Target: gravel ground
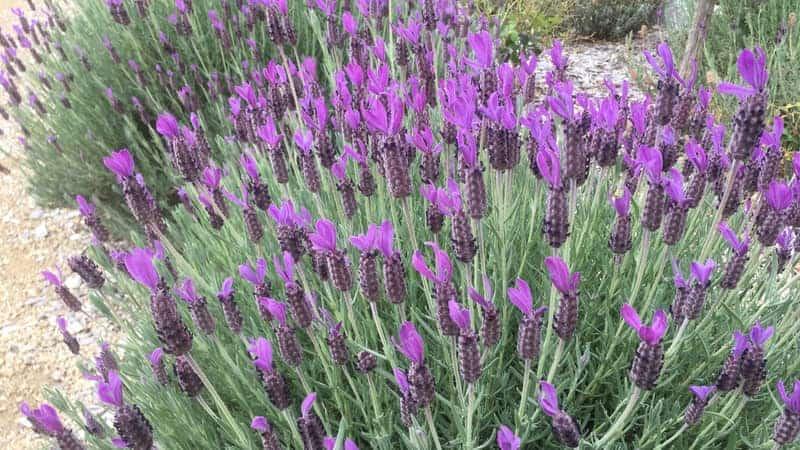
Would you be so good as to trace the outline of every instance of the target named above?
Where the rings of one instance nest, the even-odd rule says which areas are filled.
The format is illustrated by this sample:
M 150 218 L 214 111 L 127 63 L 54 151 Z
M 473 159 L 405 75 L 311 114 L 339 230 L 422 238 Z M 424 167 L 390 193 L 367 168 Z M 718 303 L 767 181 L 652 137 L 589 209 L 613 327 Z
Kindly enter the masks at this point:
M 117 332 L 87 305 L 87 290 L 76 275 L 71 274 L 66 264 L 67 257 L 80 253 L 88 244 L 90 237 L 81 223 L 77 210 L 46 210 L 38 207 L 25 191 L 25 178 L 18 161 L 22 157 L 13 140 L 5 137 L 0 142 L 0 166 L 8 169 L 8 173 L 0 173 L 0 289 L 0 414 L 0 448 L 25 450 L 44 447 L 45 442 L 32 432 L 27 420 L 22 419 L 18 411 L 19 402 L 26 401 L 36 405 L 43 400 L 43 386 L 49 386 L 64 391 L 70 397 L 94 404 L 93 383 L 83 379 L 77 365 L 82 358 L 90 358 L 98 352 L 100 341 L 116 342 Z M 84 304 L 87 314 L 70 312 L 57 298 L 52 289 L 43 282 L 40 271 L 59 266 L 63 269 L 67 284 Z M 55 323 L 57 316 L 64 316 L 81 345 L 81 357 L 73 356 L 62 342 Z M 16 17 L 9 10 L 13 7 L 27 7 L 24 0 L 0 0 L 0 25 L 8 31 Z M 16 135 L 17 131 L 6 124 L 2 125 L 7 135 Z
M 0 174 L 0 284 L 0 354 L 0 429 L 5 430 L 0 436 L 0 448 L 27 449 L 42 448 L 47 443 L 35 435 L 26 420 L 22 419 L 18 411 L 19 402 L 26 401 L 37 404 L 43 400 L 43 387 L 48 386 L 63 391 L 72 398 L 94 405 L 93 383 L 83 379 L 76 364 L 98 353 L 100 341 L 118 342 L 119 332 L 94 312 L 86 303 L 87 291 L 77 276 L 70 273 L 65 262 L 68 257 L 79 253 L 89 244 L 89 237 L 76 210 L 43 210 L 25 192 L 25 183 L 19 160 L 22 156 L 16 149 L 7 154 L 0 152 L 0 165 L 10 172 Z M 632 77 L 625 64 L 626 58 L 639 55 L 642 45 L 653 45 L 651 33 L 646 40 L 635 40 L 632 56 L 622 43 L 577 43 L 566 45 L 566 53 L 570 60 L 570 76 L 575 82 L 577 90 L 604 96 L 603 78 L 608 74 L 616 82 Z M 40 271 L 58 266 L 64 270 L 67 285 L 84 302 L 87 314 L 70 313 L 43 281 Z M 66 317 L 71 331 L 81 343 L 81 357 L 73 356 L 62 343 L 54 321 L 59 316 Z M 0 25 L 8 29 L 14 17 L 9 8 L 25 5 L 23 0 L 0 0 Z M 0 143 L 5 150 L 14 149 L 14 143 L 4 138 Z M 544 57 L 538 71 L 548 70 L 549 62 Z M 6 128 L 8 134 L 16 133 Z

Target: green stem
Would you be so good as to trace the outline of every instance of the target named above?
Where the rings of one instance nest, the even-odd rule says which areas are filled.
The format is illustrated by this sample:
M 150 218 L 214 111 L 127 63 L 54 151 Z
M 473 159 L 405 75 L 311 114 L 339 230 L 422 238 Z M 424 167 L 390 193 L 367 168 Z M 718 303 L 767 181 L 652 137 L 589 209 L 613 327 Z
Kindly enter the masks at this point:
M 525 415 L 528 394 L 530 381 L 531 365 L 531 360 L 526 358 L 524 367 L 522 392 L 521 392 L 519 405 L 517 414 L 516 427 L 518 430 L 522 423 L 522 419 Z
M 475 400 L 475 386 L 471 383 L 467 388 L 467 405 L 466 424 L 465 426 L 466 430 L 465 449 L 470 449 L 474 448 L 473 439 L 473 416 Z
M 668 439 L 656 447 L 655 446 L 655 450 L 659 450 L 666 447 L 667 446 L 672 442 L 683 434 L 688 428 L 688 426 L 684 423 L 681 428 Z
M 638 386 L 634 386 L 628 399 L 627 406 L 611 427 L 598 442 L 597 447 L 600 448 L 609 448 L 609 445 L 614 442 L 623 431 L 628 422 L 629 417 L 631 416 L 638 406 L 638 401 L 642 392 Z
M 551 383 L 554 378 L 560 363 L 560 360 L 562 356 L 565 345 L 565 341 L 559 338 L 559 341 L 557 345 L 551 366 L 547 376 L 548 383 Z
M 430 404 L 425 409 L 425 414 L 426 418 L 435 447 L 438 450 L 442 449 L 437 431 L 436 430 L 435 423 L 431 411 Z

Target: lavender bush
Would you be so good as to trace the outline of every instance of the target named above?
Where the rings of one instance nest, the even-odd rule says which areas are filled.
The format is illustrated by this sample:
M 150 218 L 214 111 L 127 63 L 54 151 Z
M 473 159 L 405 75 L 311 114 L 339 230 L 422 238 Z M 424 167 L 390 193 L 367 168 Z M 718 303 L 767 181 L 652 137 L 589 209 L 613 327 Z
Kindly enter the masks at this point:
M 87 376 L 97 380 L 99 399 L 109 407 L 114 421 L 85 426 L 84 447 L 173 448 L 560 448 L 669 448 L 791 445 L 799 430 L 797 393 L 786 388 L 800 373 L 794 340 L 798 326 L 796 301 L 800 158 L 795 159 L 791 180 L 756 156 L 780 140 L 779 123 L 769 124 L 764 108 L 769 77 L 764 53 L 758 47 L 740 52 L 739 79 L 708 89 L 677 76 L 668 45 L 644 55 L 661 81 L 655 98 L 631 98 L 626 83 L 597 98 L 575 92 L 565 72 L 570 57 L 557 41 L 548 52 L 554 70 L 537 74 L 535 56 L 521 55 L 519 66 L 498 60 L 489 23 L 450 1 L 394 5 L 379 1 L 338 2 L 319 0 L 305 12 L 322 55 L 309 59 L 295 54 L 291 22 L 276 2 L 252 2 L 279 53 L 246 74 L 233 71 L 230 96 L 207 105 L 223 128 L 221 136 L 207 135 L 209 152 L 187 111 L 157 110 L 151 122 L 167 143 L 181 202 L 167 211 L 128 149 L 114 149 L 102 162 L 114 175 L 143 234 L 132 248 L 120 249 L 99 238 L 90 253 L 105 270 L 95 303 L 129 333 L 118 362 L 107 348 Z M 707 110 L 710 95 L 733 95 L 739 104 L 732 124 L 719 123 Z M 84 427 L 83 407 L 55 393 L 53 403 Z M 36 430 L 58 438 L 57 430 L 25 409 Z M 80 207 L 94 232 L 101 217 L 83 198 Z M 58 291 L 59 277 L 47 275 Z
M 3 126 L 4 132 L 19 139 L 24 147 L 32 194 L 45 204 L 68 205 L 77 193 L 93 199 L 100 209 L 111 210 L 119 223 L 130 216 L 119 201 L 113 176 L 99 163 L 111 148 L 130 147 L 137 161 L 137 169 L 147 177 L 160 202 L 175 203 L 174 183 L 180 175 L 170 170 L 170 143 L 156 132 L 154 120 L 159 111 L 170 110 L 183 115 L 194 113 L 190 128 L 202 142 L 224 135 L 223 119 L 214 106 L 231 93 L 233 80 L 251 72 L 251 66 L 276 49 L 268 37 L 268 28 L 260 17 L 258 2 L 203 0 L 125 0 L 49 1 L 34 0 L 34 9 L 18 9 L 19 23 L 3 32 L 2 83 L 12 102 L 2 112 L 9 123 Z M 316 42 L 310 38 L 299 0 L 283 2 L 296 19 L 297 51 L 301 54 L 315 54 Z

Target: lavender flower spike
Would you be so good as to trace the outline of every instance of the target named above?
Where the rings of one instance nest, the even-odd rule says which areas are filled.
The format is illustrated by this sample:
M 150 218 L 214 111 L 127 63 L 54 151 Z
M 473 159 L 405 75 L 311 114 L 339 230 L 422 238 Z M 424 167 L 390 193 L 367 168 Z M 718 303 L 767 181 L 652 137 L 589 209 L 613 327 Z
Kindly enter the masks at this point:
M 517 349 L 518 355 L 525 360 L 530 360 L 534 358 L 538 355 L 540 347 L 542 322 L 542 317 L 547 308 L 541 307 L 533 310 L 532 295 L 528 283 L 521 279 L 517 279 L 515 286 L 508 289 L 508 295 L 511 303 L 519 309 L 523 313 L 523 317 L 519 324 L 518 332 Z
M 800 433 L 800 380 L 795 380 L 793 387 L 793 392 L 788 395 L 783 381 L 778 381 L 776 387 L 784 404 L 784 409 L 782 414 L 775 424 L 773 431 L 773 441 L 780 446 L 791 444 L 795 441 Z
M 628 304 L 624 304 L 621 309 L 621 315 L 624 321 L 637 332 L 640 339 L 640 343 L 636 351 L 629 373 L 631 381 L 638 387 L 645 390 L 652 390 L 655 386 L 663 365 L 663 349 L 661 345 L 661 341 L 668 327 L 667 316 L 663 310 L 659 310 L 654 314 L 651 326 L 644 325 L 635 309 Z
M 735 159 L 744 162 L 748 161 L 761 136 L 763 130 L 767 101 L 767 93 L 765 88 L 768 81 L 768 74 L 766 68 L 766 54 L 761 48 L 757 47 L 752 50 L 744 49 L 740 54 L 737 60 L 738 69 L 741 76 L 748 86 L 742 86 L 726 82 L 720 83 L 717 88 L 720 93 L 733 95 L 739 98 L 739 107 L 734 118 L 735 125 L 731 139 L 732 154 Z
M 412 322 L 405 322 L 400 327 L 397 340 L 395 344 L 403 355 L 411 361 L 408 373 L 409 392 L 411 397 L 418 406 L 423 408 L 429 405 L 433 400 L 435 396 L 433 376 L 425 365 L 424 360 L 424 346 L 422 338 L 417 331 Z
M 763 328 L 758 320 L 752 327 L 748 335 L 748 344 L 742 356 L 740 369 L 742 380 L 742 391 L 749 397 L 755 396 L 759 391 L 767 375 L 765 348 L 766 343 L 774 333 L 774 327 Z
M 43 404 L 38 408 L 31 410 L 27 403 L 20 404 L 20 411 L 29 421 L 36 432 L 55 438 L 60 449 L 67 450 L 84 450 L 85 446 L 73 435 L 72 431 L 63 425 L 55 409 L 47 403 Z
M 80 351 L 80 345 L 76 338 L 68 331 L 66 318 L 59 316 L 56 321 L 57 325 L 62 336 L 64 342 L 67 346 L 72 354 L 78 355 Z
M 567 340 L 571 338 L 574 333 L 577 326 L 578 316 L 578 287 L 580 283 L 580 272 L 571 273 L 562 259 L 552 256 L 545 258 L 544 262 L 554 287 L 561 293 L 561 298 L 553 322 L 554 330 L 559 337 L 563 340 Z
M 476 334 L 472 331 L 471 324 L 471 317 L 469 309 L 462 307 L 455 300 L 449 300 L 449 314 L 451 319 L 460 329 L 458 340 L 459 368 L 462 377 L 466 383 L 474 383 L 480 376 L 481 372 L 480 351 L 478 347 L 478 339 Z
M 538 402 L 544 413 L 551 417 L 552 421 L 552 429 L 554 436 L 558 442 L 569 448 L 577 448 L 581 438 L 579 426 L 572 417 L 559 408 L 558 400 L 555 386 L 543 380 L 540 383 L 540 389 L 541 393 Z
M 716 381 L 716 388 L 722 392 L 728 392 L 733 390 L 739 386 L 740 378 L 741 357 L 747 348 L 748 341 L 746 336 L 737 330 L 733 334 L 734 345 L 728 357 L 722 367 Z
M 57 270 L 58 274 L 50 271 L 44 271 L 41 273 L 44 279 L 53 286 L 58 296 L 67 307 L 72 311 L 80 311 L 82 307 L 81 303 L 63 283 L 60 270 Z
M 693 426 L 700 422 L 705 408 L 709 401 L 711 396 L 716 390 L 716 386 L 690 386 L 689 389 L 693 396 L 692 401 L 684 413 L 684 421 L 687 426 Z

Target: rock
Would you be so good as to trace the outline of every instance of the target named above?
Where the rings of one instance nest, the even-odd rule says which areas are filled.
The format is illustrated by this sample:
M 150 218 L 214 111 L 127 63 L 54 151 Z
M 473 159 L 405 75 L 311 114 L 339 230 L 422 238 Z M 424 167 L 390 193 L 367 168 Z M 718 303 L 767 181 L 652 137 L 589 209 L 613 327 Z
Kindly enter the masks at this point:
M 80 277 L 76 274 L 72 274 L 68 276 L 64 282 L 64 284 L 68 289 L 75 290 L 79 288 L 82 284 L 83 283 Z
M 40 224 L 40 225 L 36 227 L 33 231 L 32 235 L 33 235 L 34 239 L 38 240 L 42 240 L 48 236 L 49 232 L 45 224 Z
M 33 210 L 30 215 L 29 217 L 32 219 L 39 219 L 43 217 L 44 216 L 44 212 L 42 209 L 38 208 L 34 210 Z

